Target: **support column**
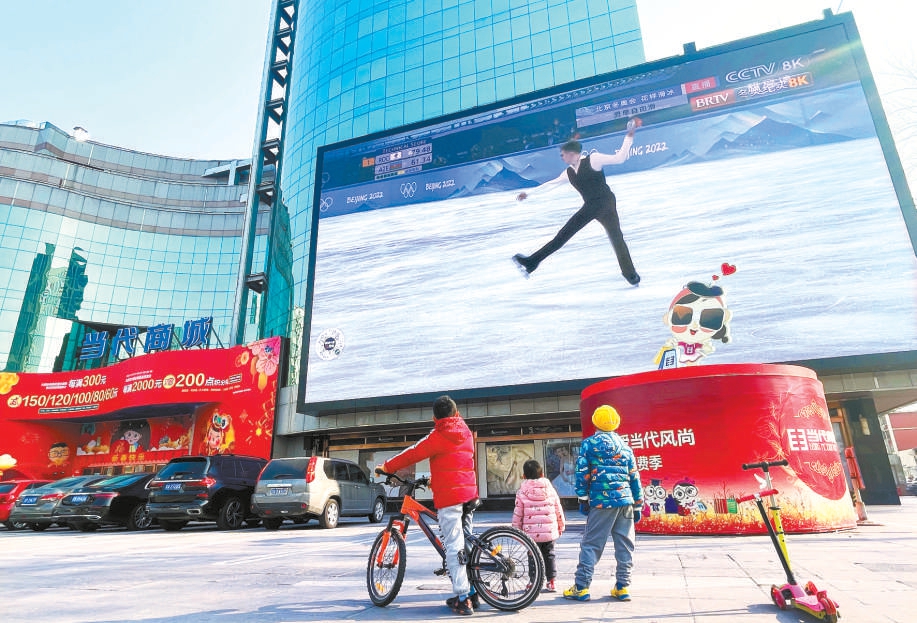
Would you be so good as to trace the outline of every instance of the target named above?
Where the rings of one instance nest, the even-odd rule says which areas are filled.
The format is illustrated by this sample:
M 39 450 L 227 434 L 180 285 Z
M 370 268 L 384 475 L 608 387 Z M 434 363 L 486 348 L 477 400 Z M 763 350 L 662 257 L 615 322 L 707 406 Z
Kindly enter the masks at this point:
M 859 465 L 865 489 L 861 492 L 864 503 L 868 505 L 878 504 L 899 505 L 900 500 L 881 430 L 874 403 L 868 398 L 842 402 L 847 420 L 847 424 L 852 435 L 854 448 Z

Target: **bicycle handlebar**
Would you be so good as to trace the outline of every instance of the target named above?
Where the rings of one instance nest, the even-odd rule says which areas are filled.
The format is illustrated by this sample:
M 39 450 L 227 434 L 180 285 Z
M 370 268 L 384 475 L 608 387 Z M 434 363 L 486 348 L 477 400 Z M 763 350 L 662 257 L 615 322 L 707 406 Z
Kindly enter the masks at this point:
M 743 464 L 742 467 L 743 470 L 748 470 L 761 468 L 764 472 L 768 472 L 769 468 L 775 466 L 788 466 L 788 459 L 782 459 L 784 460 L 770 462 L 766 461 L 755 463 L 751 463 Z
M 385 476 L 387 484 L 391 484 L 392 480 L 417 488 L 424 488 L 429 486 L 429 476 L 423 476 L 415 480 L 415 479 L 406 478 L 393 473 L 389 473 L 377 468 L 374 471 L 376 475 Z

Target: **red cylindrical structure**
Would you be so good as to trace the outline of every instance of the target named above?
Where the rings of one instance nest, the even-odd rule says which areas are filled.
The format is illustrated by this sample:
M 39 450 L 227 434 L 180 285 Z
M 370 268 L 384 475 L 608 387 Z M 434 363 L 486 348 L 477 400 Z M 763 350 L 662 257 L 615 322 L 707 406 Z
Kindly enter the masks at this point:
M 763 533 L 765 529 L 755 506 L 748 504 L 739 505 L 735 500 L 760 489 L 754 474 L 763 475 L 762 470 L 742 471 L 742 464 L 787 459 L 788 467 L 772 467 L 770 471 L 787 532 L 814 532 L 856 527 L 856 519 L 822 387 L 813 371 L 796 365 L 726 364 L 660 370 L 610 379 L 589 386 L 582 392 L 580 410 L 584 437 L 593 434 L 592 413 L 599 405 L 610 404 L 621 414 L 619 432 L 633 449 L 646 493 L 645 517 L 637 526 L 638 532 L 669 534 L 726 534 Z

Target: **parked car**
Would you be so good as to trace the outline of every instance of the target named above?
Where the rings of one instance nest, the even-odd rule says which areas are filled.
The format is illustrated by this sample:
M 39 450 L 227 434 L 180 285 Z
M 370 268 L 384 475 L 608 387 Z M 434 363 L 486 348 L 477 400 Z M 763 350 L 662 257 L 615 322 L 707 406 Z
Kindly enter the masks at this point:
M 336 528 L 340 516 L 367 516 L 372 523 L 379 523 L 384 516 L 386 495 L 384 488 L 379 484 L 371 482 L 367 475 L 357 464 L 350 461 L 313 456 L 306 458 L 280 458 L 272 460 L 260 474 L 252 500 L 252 511 L 260 517 L 265 528 L 269 530 L 277 530 L 286 518 L 300 522 L 316 517 L 323 528 Z
M 50 482 L 46 480 L 13 480 L 0 482 L 0 521 L 8 530 L 17 530 L 27 528 L 26 522 L 16 522 L 10 521 L 10 513 L 18 497 L 24 492 L 41 486 Z
M 10 521 L 27 524 L 33 531 L 41 531 L 46 529 L 54 523 L 53 512 L 62 498 L 68 493 L 77 488 L 108 478 L 108 476 L 100 475 L 83 475 L 61 479 L 31 490 L 19 496 L 10 515 Z
M 149 491 L 148 508 L 151 517 L 159 522 L 160 527 L 168 531 L 178 531 L 190 521 L 215 521 L 221 530 L 237 529 L 247 522 L 257 524 L 259 518 L 249 512 L 251 496 L 259 473 L 268 461 L 257 457 L 224 454 L 211 456 L 189 456 L 172 459 L 147 485 Z
M 152 520 L 146 508 L 149 492 L 145 485 L 153 478 L 154 474 L 141 472 L 115 476 L 76 489 L 63 497 L 53 512 L 53 517 L 56 523 L 69 525 L 81 531 L 93 531 L 104 525 L 116 525 L 125 527 L 129 530 L 144 530 L 151 526 Z

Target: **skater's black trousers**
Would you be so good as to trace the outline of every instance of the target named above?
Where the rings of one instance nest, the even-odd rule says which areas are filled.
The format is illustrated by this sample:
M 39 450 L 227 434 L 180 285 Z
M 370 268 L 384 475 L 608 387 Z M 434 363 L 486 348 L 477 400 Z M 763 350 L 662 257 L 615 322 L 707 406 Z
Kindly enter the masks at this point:
M 532 270 L 547 257 L 559 249 L 592 220 L 597 220 L 604 228 L 610 240 L 616 255 L 622 275 L 628 279 L 634 279 L 637 274 L 621 230 L 619 219 L 616 209 L 616 200 L 613 192 L 604 197 L 587 201 L 567 222 L 558 232 L 554 238 L 528 258 L 528 263 L 533 266 Z

